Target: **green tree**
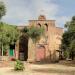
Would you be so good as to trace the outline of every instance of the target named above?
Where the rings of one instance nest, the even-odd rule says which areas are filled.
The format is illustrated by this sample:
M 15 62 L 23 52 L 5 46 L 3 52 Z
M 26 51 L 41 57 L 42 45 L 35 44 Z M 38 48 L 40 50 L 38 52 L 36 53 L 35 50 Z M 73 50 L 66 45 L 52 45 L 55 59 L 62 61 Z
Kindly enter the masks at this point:
M 70 53 L 72 60 L 74 59 L 75 49 L 75 39 L 71 41 L 70 46 Z
M 19 37 L 19 31 L 18 31 L 16 26 L 5 24 L 7 23 L 0 22 L 0 47 L 2 51 L 2 56 L 3 54 L 3 52 L 9 49 L 9 47 L 12 43 L 12 45 L 16 43 L 16 42 Z
M 69 53 L 69 57 L 70 55 L 72 59 L 74 58 L 75 50 L 75 40 L 74 42 L 75 38 L 75 16 L 73 16 L 71 21 L 67 22 L 65 25 L 66 31 L 64 32 L 62 41 L 61 48 L 63 52 L 68 52 Z
M 6 13 L 6 9 L 4 3 L 0 1 L 0 20 Z
M 75 32 L 75 16 L 73 16 L 70 22 L 69 20 L 65 25 L 65 29 L 66 27 L 67 31 L 71 32 Z
M 32 26 L 29 28 L 25 27 L 23 30 L 24 34 L 28 37 L 26 38 L 30 38 L 34 41 L 32 42 L 35 43 L 39 41 L 42 35 L 44 35 L 44 28 L 43 27 L 39 28 L 35 27 L 36 26 Z
M 0 49 L 2 50 L 2 54 L 3 56 L 3 52 L 9 49 L 9 47 L 12 43 L 12 45 L 15 44 L 15 43 L 19 37 L 19 31 L 16 26 L 11 25 L 1 22 L 0 23 Z M 6 13 L 6 8 L 4 3 L 0 1 L 0 21 L 1 19 Z

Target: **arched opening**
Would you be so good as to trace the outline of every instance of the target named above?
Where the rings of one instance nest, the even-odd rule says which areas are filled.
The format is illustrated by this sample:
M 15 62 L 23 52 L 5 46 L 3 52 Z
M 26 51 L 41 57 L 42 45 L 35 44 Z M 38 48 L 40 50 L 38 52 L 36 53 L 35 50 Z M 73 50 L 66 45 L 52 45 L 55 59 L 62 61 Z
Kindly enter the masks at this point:
M 28 40 L 26 36 L 22 35 L 20 38 L 19 43 L 19 59 L 23 61 L 27 61 L 28 57 Z
M 46 26 L 46 31 L 48 31 L 48 24 L 47 23 L 43 24 Z
M 41 25 L 39 22 L 37 25 L 40 29 Z

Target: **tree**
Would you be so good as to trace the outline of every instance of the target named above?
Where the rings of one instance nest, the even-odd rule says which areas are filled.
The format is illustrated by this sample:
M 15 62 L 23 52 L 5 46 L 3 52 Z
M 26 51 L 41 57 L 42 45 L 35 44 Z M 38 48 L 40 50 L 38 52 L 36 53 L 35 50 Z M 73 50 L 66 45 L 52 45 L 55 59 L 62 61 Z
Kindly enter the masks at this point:
M 74 59 L 75 47 L 75 16 L 73 16 L 71 21 L 67 22 L 65 25 L 66 31 L 64 32 L 62 41 L 61 48 L 63 52 L 68 52 L 70 57 L 73 59 Z
M 71 41 L 70 46 L 70 53 L 72 60 L 74 59 L 75 49 L 75 39 Z
M 39 28 L 32 26 L 29 28 L 25 27 L 23 30 L 24 33 L 27 37 L 28 39 L 28 37 L 32 39 L 34 43 L 38 42 L 40 39 L 43 34 L 44 36 L 44 28 L 43 27 Z
M 11 25 L 1 22 L 0 23 L 0 49 L 2 50 L 2 54 L 3 56 L 3 52 L 9 49 L 9 47 L 12 43 L 12 45 L 15 44 L 15 43 L 19 37 L 19 31 L 18 31 L 16 26 Z M 0 21 L 1 19 L 6 13 L 6 8 L 3 2 L 0 1 Z
M 7 23 L 0 22 L 0 47 L 2 51 L 2 56 L 3 54 L 3 52 L 7 50 L 9 50 L 9 47 L 12 43 L 12 45 L 16 43 L 16 42 L 19 37 L 19 31 L 18 31 L 16 26 L 5 24 Z
M 0 1 L 0 20 L 6 13 L 6 9 L 4 3 Z
M 67 28 L 67 31 L 71 32 L 75 32 L 75 16 L 73 16 L 71 21 L 68 21 L 65 25 L 66 30 Z

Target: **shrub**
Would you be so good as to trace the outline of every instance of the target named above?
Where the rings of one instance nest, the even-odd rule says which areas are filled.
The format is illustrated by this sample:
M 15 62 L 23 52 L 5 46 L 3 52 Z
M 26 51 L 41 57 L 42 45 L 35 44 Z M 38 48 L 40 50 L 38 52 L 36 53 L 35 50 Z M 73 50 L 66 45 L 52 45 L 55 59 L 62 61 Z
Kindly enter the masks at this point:
M 16 71 L 20 70 L 23 71 L 24 69 L 24 65 L 20 60 L 16 60 L 16 63 L 14 69 Z
M 64 51 L 64 55 L 65 59 L 68 58 L 69 58 L 69 52 L 68 51 Z

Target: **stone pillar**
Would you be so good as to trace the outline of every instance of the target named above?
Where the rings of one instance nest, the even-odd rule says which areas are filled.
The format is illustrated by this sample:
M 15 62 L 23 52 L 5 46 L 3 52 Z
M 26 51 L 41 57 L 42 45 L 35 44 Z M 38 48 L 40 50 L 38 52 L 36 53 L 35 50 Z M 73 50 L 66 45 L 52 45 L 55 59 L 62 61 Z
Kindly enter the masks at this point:
M 56 51 L 56 62 L 60 61 L 59 60 L 59 51 Z
M 31 62 L 35 62 L 36 55 L 35 54 L 35 46 L 31 38 L 28 40 L 28 60 L 26 61 Z
M 15 59 L 19 59 L 19 39 L 16 43 L 15 48 Z

